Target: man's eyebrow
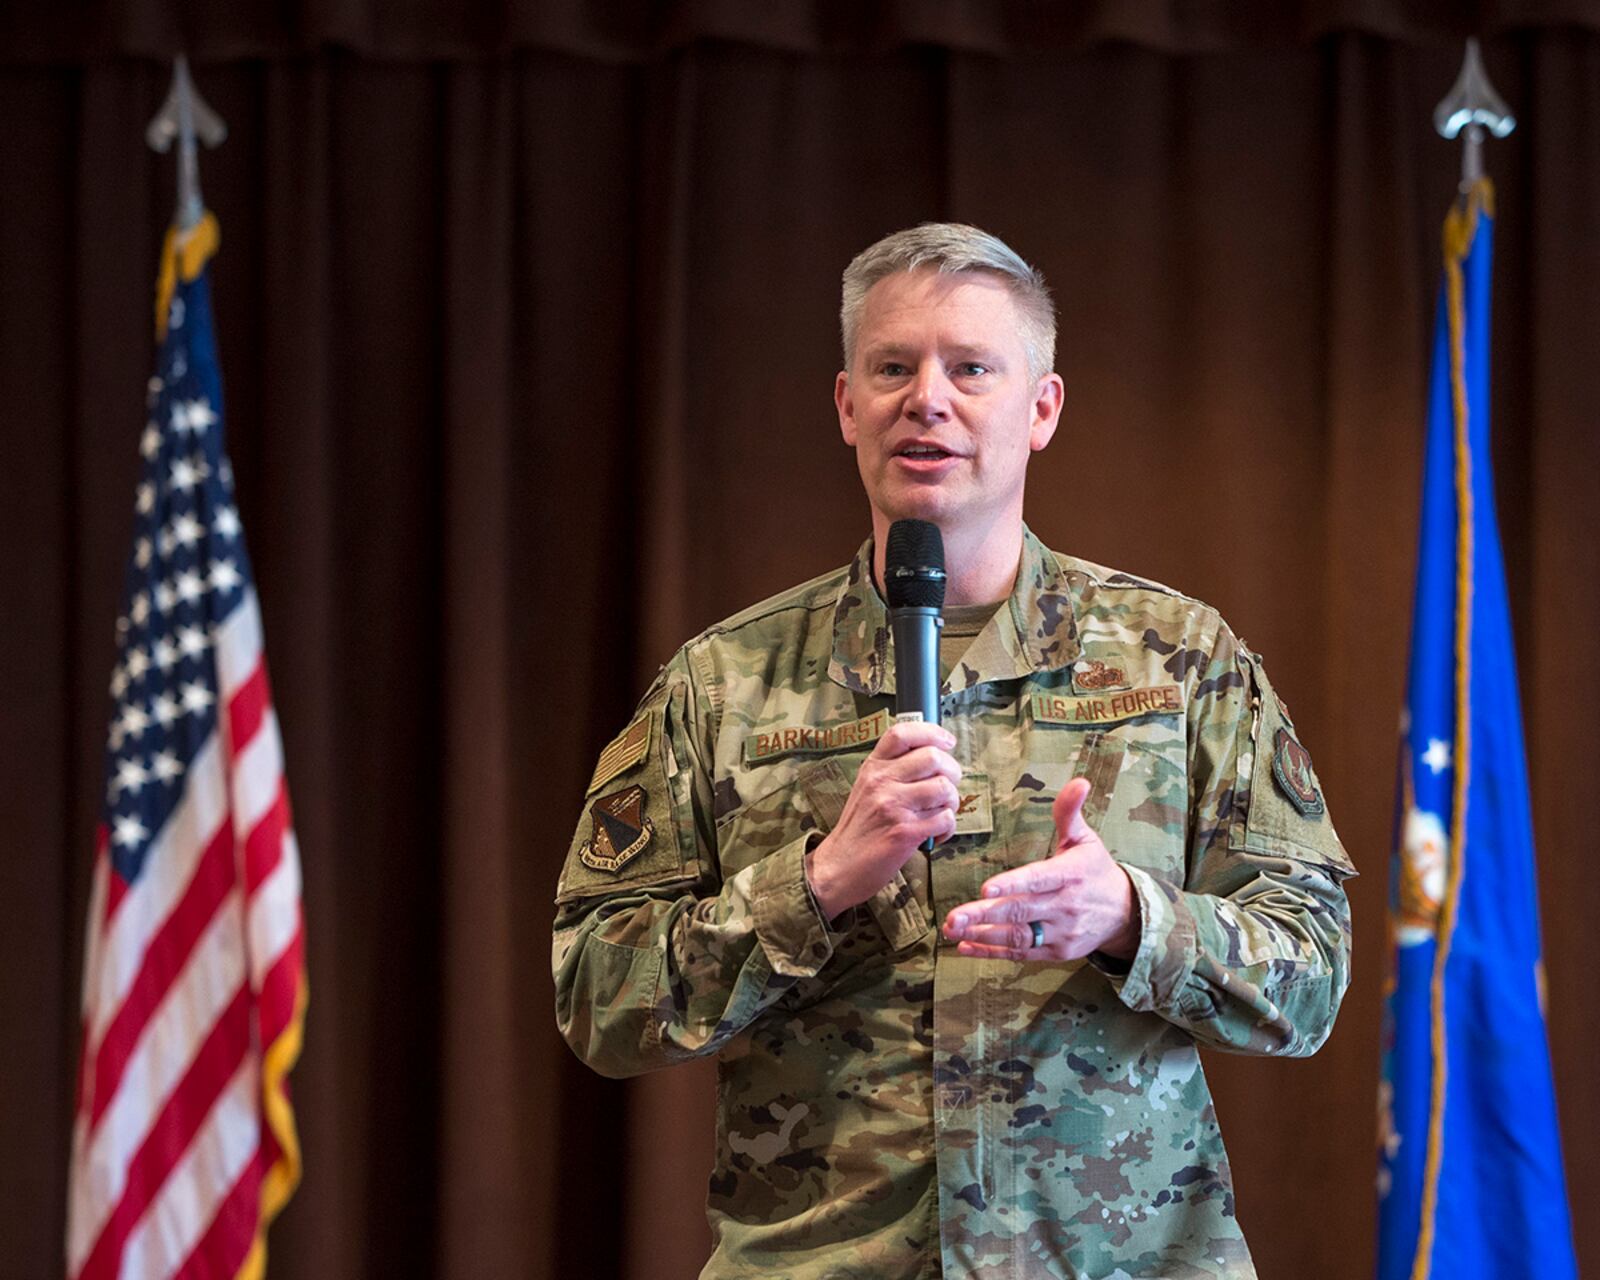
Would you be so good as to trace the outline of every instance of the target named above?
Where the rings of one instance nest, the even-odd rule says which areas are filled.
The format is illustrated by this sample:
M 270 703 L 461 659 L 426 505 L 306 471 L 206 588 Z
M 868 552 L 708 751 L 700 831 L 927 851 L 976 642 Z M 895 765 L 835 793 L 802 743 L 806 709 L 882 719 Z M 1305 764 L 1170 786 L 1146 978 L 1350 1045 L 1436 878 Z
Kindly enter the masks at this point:
M 878 359 L 893 356 L 904 356 L 910 353 L 911 349 L 907 344 L 888 342 L 879 342 L 868 346 L 863 353 L 864 357 Z
M 957 361 L 976 361 L 993 365 L 1002 365 L 1005 359 L 998 349 L 974 344 L 960 343 L 943 348 L 943 352 Z M 866 347 L 863 352 L 863 358 L 870 361 L 914 355 L 914 348 L 908 344 L 893 342 L 879 342 Z
M 957 344 L 947 349 L 957 360 L 970 360 L 993 365 L 1003 364 L 1004 358 L 998 349 L 977 345 Z

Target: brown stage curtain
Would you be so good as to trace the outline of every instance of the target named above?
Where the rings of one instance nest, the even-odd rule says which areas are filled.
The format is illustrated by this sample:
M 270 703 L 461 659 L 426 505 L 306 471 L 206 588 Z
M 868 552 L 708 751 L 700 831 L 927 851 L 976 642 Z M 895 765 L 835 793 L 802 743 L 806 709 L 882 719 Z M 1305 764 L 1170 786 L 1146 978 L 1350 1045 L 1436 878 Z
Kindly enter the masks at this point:
M 44 5 L 15 4 L 0 14 L 0 46 L 15 60 L 64 64 L 111 57 L 167 58 L 180 51 L 215 60 L 303 55 L 329 45 L 369 57 L 407 60 L 494 56 L 534 50 L 632 63 L 712 40 L 799 54 L 882 52 L 911 45 L 1003 56 L 1082 50 L 1112 40 L 1177 54 L 1288 47 L 1333 34 L 1359 33 L 1419 43 L 1457 43 L 1467 35 L 1504 34 L 1566 25 L 1600 32 L 1600 0 L 775 0 L 453 0 L 299 0 L 294 5 L 248 0 L 218 6 L 198 0 L 80 0 Z
M 703 1067 L 618 1085 L 588 1076 L 554 1035 L 548 970 L 550 897 L 592 760 L 677 643 L 743 604 L 843 561 L 866 530 L 866 509 L 831 409 L 838 271 L 881 233 L 928 217 L 968 219 L 997 231 L 1044 267 L 1061 303 L 1066 424 L 1031 476 L 1030 520 L 1050 544 L 1172 583 L 1215 604 L 1267 658 L 1309 744 L 1356 862 L 1357 979 L 1328 1048 L 1303 1064 L 1209 1057 L 1247 1229 L 1265 1277 L 1369 1274 L 1386 873 L 1419 491 L 1424 378 L 1441 224 L 1459 159 L 1428 124 L 1457 67 L 1459 14 L 1441 6 L 1305 4 L 1252 43 L 1226 5 L 1096 5 L 1028 53 L 1022 5 L 795 5 L 762 40 L 715 39 L 748 5 L 678 5 L 636 41 L 597 4 L 550 5 L 548 23 L 612 33 L 591 46 L 477 20 L 490 6 L 411 5 L 384 18 L 354 2 L 302 5 L 303 31 L 274 27 L 283 6 L 240 6 L 196 70 L 232 136 L 201 168 L 224 238 L 214 278 L 239 500 L 257 571 L 305 871 L 312 1005 L 296 1090 L 307 1178 L 270 1239 L 273 1277 L 693 1276 L 704 1255 L 711 1102 Z M 58 1273 L 84 912 L 116 609 L 129 528 L 157 246 L 172 204 L 172 164 L 145 152 L 140 133 L 167 88 L 159 53 L 203 12 L 132 4 L 34 17 L 0 62 L 6 179 L 0 185 L 0 567 L 3 760 L 0 959 L 0 1275 Z M 1499 185 L 1495 397 L 1499 482 L 1535 787 L 1554 1046 L 1573 1206 L 1600 1196 L 1590 923 L 1600 914 L 1589 807 L 1600 726 L 1581 694 L 1600 661 L 1600 547 L 1589 512 L 1600 458 L 1593 371 L 1600 363 L 1600 35 L 1575 2 L 1564 26 L 1530 27 L 1533 5 L 1483 6 L 1490 67 L 1523 127 L 1487 153 Z M 1600 1268 L 1600 1232 L 1577 1213 L 1583 1264 Z M 1346 6 L 1375 19 L 1334 31 Z

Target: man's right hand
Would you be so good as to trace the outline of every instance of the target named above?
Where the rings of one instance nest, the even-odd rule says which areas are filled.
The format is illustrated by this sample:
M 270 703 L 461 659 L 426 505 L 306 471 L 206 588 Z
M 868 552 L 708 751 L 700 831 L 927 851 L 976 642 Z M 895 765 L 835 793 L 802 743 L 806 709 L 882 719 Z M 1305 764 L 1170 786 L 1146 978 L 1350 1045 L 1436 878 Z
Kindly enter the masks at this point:
M 924 840 L 945 840 L 954 834 L 961 767 L 949 753 L 956 741 L 953 735 L 937 724 L 913 721 L 893 724 L 863 763 L 836 826 L 809 855 L 806 863 L 813 895 L 828 920 L 869 898 L 891 880 Z

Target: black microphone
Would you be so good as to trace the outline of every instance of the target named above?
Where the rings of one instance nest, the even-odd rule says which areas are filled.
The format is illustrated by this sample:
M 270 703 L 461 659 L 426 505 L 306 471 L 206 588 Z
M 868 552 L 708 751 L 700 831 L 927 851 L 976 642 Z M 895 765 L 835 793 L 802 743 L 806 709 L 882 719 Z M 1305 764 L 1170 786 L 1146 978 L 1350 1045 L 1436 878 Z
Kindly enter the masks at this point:
M 940 724 L 939 634 L 944 624 L 942 614 L 946 585 L 943 539 L 939 528 L 930 522 L 905 518 L 890 525 L 885 550 L 884 589 L 889 611 L 896 675 L 896 720 L 919 720 Z M 920 848 L 930 853 L 935 845 L 931 836 Z

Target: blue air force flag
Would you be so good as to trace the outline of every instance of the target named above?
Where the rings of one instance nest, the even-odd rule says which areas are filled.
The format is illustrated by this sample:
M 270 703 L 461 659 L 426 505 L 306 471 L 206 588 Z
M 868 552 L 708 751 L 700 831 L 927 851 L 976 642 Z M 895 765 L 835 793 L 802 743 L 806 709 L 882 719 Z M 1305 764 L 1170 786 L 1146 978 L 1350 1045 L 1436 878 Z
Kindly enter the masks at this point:
M 1380 1097 L 1378 1280 L 1471 1280 L 1478 1277 L 1576 1277 L 1545 1026 L 1532 830 L 1507 590 L 1495 514 L 1488 431 L 1488 369 L 1493 200 L 1491 184 L 1481 180 L 1451 209 L 1444 232 L 1445 279 L 1436 320 L 1411 658 L 1401 747 L 1399 812 L 1391 891 L 1391 946 Z

